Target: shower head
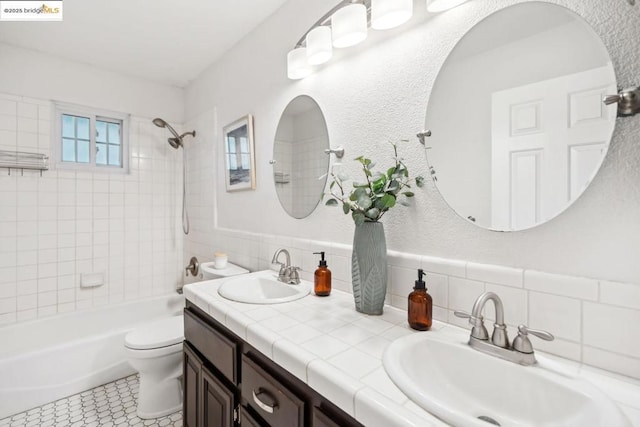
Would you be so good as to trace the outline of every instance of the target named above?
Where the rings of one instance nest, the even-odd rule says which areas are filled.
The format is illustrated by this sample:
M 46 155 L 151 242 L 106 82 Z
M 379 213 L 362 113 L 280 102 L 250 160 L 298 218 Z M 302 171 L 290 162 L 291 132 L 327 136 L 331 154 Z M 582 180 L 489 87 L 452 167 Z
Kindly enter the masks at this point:
M 177 149 L 183 145 L 183 137 L 187 135 L 191 135 L 191 136 L 195 137 L 196 131 L 186 132 L 181 135 L 177 135 L 179 134 L 164 120 L 160 118 L 154 118 L 152 121 L 154 125 L 163 128 L 167 128 L 171 132 L 174 137 L 172 138 L 168 138 L 168 142 L 173 148 Z
M 157 126 L 163 128 L 167 125 L 167 122 L 160 118 L 154 118 L 152 122 Z
M 160 118 L 155 118 L 154 120 L 153 118 L 153 123 L 157 126 L 162 128 L 166 128 L 177 138 L 181 138 L 178 134 L 167 122 Z

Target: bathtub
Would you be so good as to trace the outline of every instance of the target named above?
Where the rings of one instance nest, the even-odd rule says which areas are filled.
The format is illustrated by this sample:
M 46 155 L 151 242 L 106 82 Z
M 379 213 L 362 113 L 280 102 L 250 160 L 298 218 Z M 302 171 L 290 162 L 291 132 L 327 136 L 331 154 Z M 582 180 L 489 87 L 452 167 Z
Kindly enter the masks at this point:
M 126 376 L 135 372 L 127 363 L 123 345 L 126 333 L 138 325 L 159 318 L 180 314 L 184 306 L 184 297 L 176 294 L 77 312 L 6 326 L 0 328 L 0 419 Z

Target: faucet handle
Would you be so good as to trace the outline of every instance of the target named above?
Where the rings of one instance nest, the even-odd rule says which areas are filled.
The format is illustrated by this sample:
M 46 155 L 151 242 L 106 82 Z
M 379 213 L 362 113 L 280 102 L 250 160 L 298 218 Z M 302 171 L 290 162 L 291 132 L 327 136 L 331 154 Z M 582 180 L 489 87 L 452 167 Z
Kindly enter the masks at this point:
M 514 350 L 518 351 L 522 353 L 533 353 L 533 347 L 529 338 L 528 339 L 528 334 L 530 334 L 547 341 L 551 341 L 554 340 L 554 336 L 548 332 L 541 330 L 532 329 L 522 324 L 518 326 L 518 336 L 514 340 L 512 345 Z
M 288 279 L 290 275 L 291 269 L 292 268 L 282 263 L 280 263 L 280 267 L 279 276 L 280 278 L 284 278 Z
M 471 318 L 471 314 L 463 311 L 454 311 L 454 315 L 457 317 L 461 318 L 465 318 L 469 319 Z
M 488 333 L 484 325 L 483 316 L 475 317 L 467 312 L 461 311 L 454 311 L 454 315 L 457 317 L 469 319 L 469 324 L 473 325 L 471 336 L 477 339 L 484 340 L 488 340 Z
M 300 282 L 300 278 L 299 273 L 300 267 L 291 267 L 291 269 L 289 281 L 290 284 L 299 284 Z

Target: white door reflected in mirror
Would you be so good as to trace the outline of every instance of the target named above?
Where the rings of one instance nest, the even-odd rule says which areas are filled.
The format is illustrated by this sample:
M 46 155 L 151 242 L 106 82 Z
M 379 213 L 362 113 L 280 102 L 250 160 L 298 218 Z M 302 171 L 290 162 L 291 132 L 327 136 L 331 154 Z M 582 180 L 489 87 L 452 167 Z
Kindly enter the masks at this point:
M 445 62 L 435 82 L 426 115 L 426 128 L 433 132 L 428 141 L 427 161 L 435 172 L 436 186 L 447 202 L 459 215 L 484 228 L 503 231 L 522 230 L 544 223 L 562 212 L 583 193 L 597 172 L 607 151 L 615 123 L 616 107 L 603 105 L 603 95 L 616 92 L 615 74 L 607 51 L 600 39 L 583 19 L 564 7 L 542 2 L 529 2 L 508 7 L 490 15 L 470 30 L 455 47 Z

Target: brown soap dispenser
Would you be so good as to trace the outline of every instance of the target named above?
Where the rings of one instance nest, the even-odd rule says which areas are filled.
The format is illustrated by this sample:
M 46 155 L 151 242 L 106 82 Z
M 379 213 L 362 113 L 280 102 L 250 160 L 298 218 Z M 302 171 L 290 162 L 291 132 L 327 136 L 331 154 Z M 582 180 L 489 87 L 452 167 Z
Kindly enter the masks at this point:
M 327 263 L 325 260 L 325 252 L 313 253 L 322 255 L 318 267 L 315 271 L 314 276 L 314 291 L 317 296 L 326 296 L 330 295 L 331 289 L 331 271 L 327 267 Z
M 427 293 L 424 280 L 423 279 L 424 271 L 421 269 L 418 270 L 418 280 L 415 281 L 414 291 L 409 294 L 408 299 L 408 322 L 411 328 L 422 331 L 429 330 L 432 324 L 432 297 Z

